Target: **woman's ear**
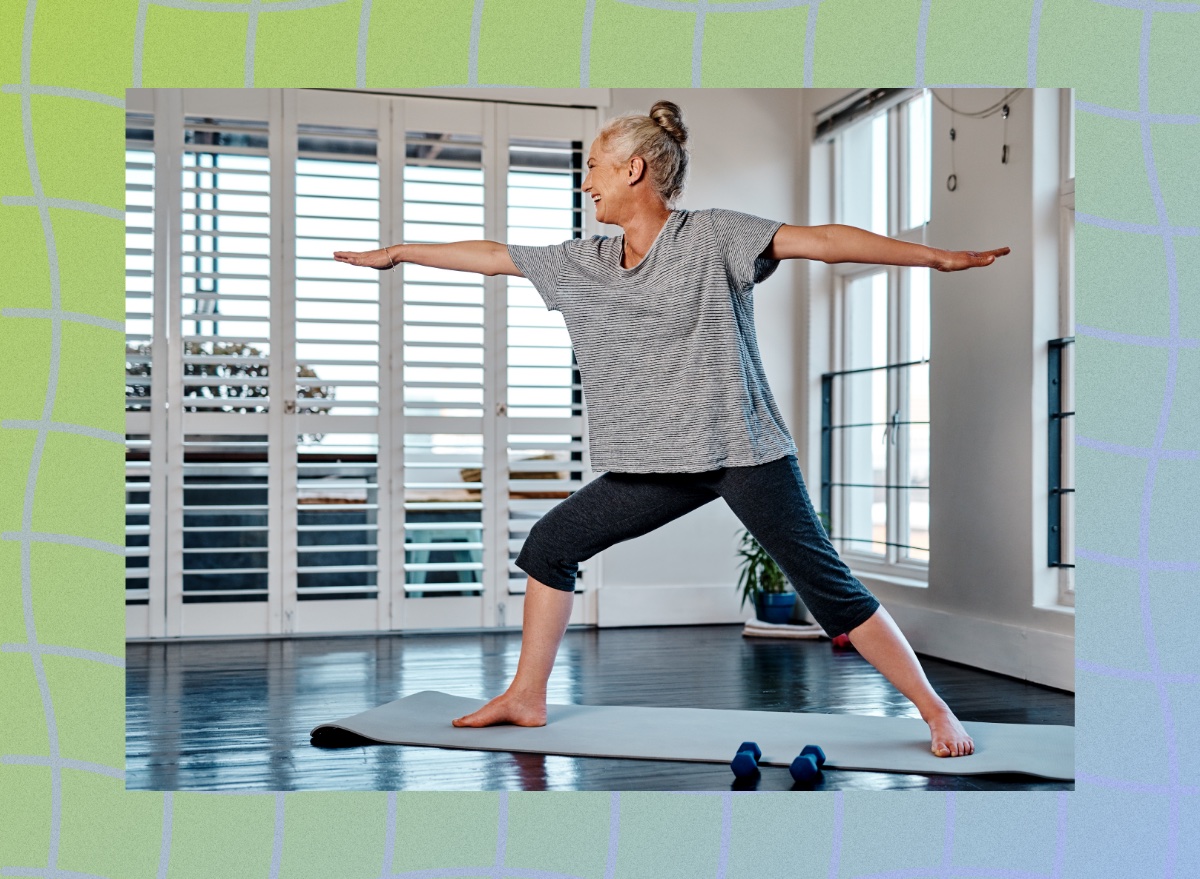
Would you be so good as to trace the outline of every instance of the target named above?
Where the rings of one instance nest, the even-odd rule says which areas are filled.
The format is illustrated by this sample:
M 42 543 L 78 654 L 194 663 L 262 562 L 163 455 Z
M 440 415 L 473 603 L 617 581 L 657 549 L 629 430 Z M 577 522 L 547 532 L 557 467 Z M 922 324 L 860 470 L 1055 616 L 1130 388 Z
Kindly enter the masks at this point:
M 630 186 L 642 177 L 645 169 L 645 163 L 643 158 L 639 156 L 635 156 L 630 159 L 629 174 L 631 178 L 630 181 Z

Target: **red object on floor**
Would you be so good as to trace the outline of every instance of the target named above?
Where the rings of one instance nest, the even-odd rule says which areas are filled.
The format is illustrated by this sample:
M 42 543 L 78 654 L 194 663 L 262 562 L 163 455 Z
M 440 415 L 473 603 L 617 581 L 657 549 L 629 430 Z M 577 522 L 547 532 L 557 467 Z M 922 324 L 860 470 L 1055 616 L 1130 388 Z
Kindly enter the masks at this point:
M 849 637 L 845 633 L 832 638 L 832 643 L 835 648 L 847 648 L 851 646 Z

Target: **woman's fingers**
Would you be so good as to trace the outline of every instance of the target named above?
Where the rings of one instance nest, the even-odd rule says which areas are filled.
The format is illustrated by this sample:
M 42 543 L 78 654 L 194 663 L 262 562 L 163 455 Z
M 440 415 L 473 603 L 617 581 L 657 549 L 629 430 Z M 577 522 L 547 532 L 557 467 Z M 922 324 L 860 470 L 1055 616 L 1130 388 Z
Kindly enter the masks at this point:
M 362 252 L 334 251 L 333 255 L 335 260 L 353 265 L 381 269 L 389 268 L 392 264 L 392 260 L 387 255 L 386 249 Z
M 1006 255 L 1010 252 L 1009 246 L 983 252 L 971 251 L 964 251 L 952 252 L 951 257 L 939 269 L 943 271 L 957 271 L 970 268 L 991 265 L 998 257 Z
M 335 260 L 357 266 L 365 266 L 367 263 L 365 258 L 367 254 L 360 252 L 334 252 Z

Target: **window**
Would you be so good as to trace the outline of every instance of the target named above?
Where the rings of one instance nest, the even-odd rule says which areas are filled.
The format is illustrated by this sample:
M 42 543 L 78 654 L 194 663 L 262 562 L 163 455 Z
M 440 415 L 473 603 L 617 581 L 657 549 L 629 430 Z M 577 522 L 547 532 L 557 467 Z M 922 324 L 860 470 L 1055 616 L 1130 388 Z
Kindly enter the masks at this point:
M 1061 458 L 1058 472 L 1063 490 L 1052 502 L 1057 502 L 1060 526 L 1057 555 L 1060 574 L 1059 600 L 1061 604 L 1074 606 L 1075 600 L 1075 500 L 1074 485 L 1075 433 L 1074 400 L 1075 351 L 1073 343 L 1061 346 Z M 1074 339 L 1074 283 L 1075 177 L 1074 158 L 1075 128 L 1074 89 L 1063 89 L 1060 93 L 1060 143 L 1062 178 L 1059 203 L 1060 225 L 1059 245 L 1060 315 L 1060 339 Z
M 517 626 L 527 576 L 513 564 L 532 523 L 583 484 L 586 424 L 578 371 L 561 314 L 548 312 L 528 282 L 405 264 L 390 272 L 334 262 L 333 250 L 369 251 L 393 242 L 430 243 L 482 239 L 544 244 L 583 235 L 582 166 L 585 133 L 596 129 L 596 110 L 309 90 L 132 90 L 127 107 L 127 634 L 144 637 Z M 572 622 L 592 622 L 594 603 L 581 601 Z
M 835 361 L 838 365 L 829 396 L 829 454 L 831 532 L 838 551 L 860 563 L 909 567 L 922 576 L 929 562 L 929 444 L 930 272 L 929 268 L 838 264 L 832 266 L 835 280 Z M 834 222 L 863 228 L 881 235 L 920 243 L 930 216 L 930 95 L 922 89 L 846 125 L 830 139 L 834 173 Z

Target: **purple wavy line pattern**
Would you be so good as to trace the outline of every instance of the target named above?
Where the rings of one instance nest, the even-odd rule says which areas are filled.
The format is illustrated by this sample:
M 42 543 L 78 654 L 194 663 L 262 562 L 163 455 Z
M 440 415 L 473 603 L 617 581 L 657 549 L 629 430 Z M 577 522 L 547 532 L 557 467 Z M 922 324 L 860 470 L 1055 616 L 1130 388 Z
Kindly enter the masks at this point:
M 1183 782 L 1180 757 L 1184 745 L 1170 686 L 1197 686 L 1200 674 L 1165 672 L 1162 661 L 1170 647 L 1158 639 L 1151 604 L 1151 573 L 1200 573 L 1200 564 L 1149 558 L 1150 522 L 1160 461 L 1198 461 L 1200 449 L 1164 449 L 1167 427 L 1186 389 L 1178 385 L 1180 351 L 1200 348 L 1200 339 L 1180 335 L 1180 307 L 1189 290 L 1180 282 L 1177 241 L 1200 236 L 1200 227 L 1169 222 L 1151 134 L 1151 125 L 1192 126 L 1200 124 L 1200 114 L 1151 112 L 1150 102 L 1151 25 L 1155 15 L 1177 16 L 1200 13 L 1200 4 L 1133 0 L 1088 0 L 1096 5 L 1141 12 L 1138 72 L 1138 110 L 1125 110 L 1077 100 L 1078 111 L 1136 123 L 1140 129 L 1143 162 L 1158 222 L 1146 225 L 1079 212 L 1077 221 L 1129 235 L 1158 237 L 1163 243 L 1168 279 L 1170 334 L 1160 339 L 1092 326 L 1078 326 L 1078 334 L 1118 344 L 1166 349 L 1168 362 L 1154 441 L 1148 449 L 1125 446 L 1094 437 L 1078 437 L 1077 445 L 1112 455 L 1145 459 L 1148 465 L 1140 501 L 1138 557 L 1128 558 L 1081 547 L 1076 556 L 1095 565 L 1138 572 L 1138 610 L 1150 671 L 1119 668 L 1088 659 L 1076 660 L 1076 669 L 1097 679 L 1147 684 L 1157 697 L 1167 753 L 1167 784 L 1151 783 L 1088 771 L 1078 772 L 1076 794 L 1059 793 L 1053 798 L 1054 854 L 1045 871 L 954 865 L 960 808 L 972 798 L 942 793 L 944 812 L 940 865 L 857 874 L 856 879 L 916 879 L 927 876 L 1011 879 L 1059 879 L 1067 873 L 1072 798 L 1092 788 L 1166 801 L 1163 878 L 1182 876 L 1181 849 L 1192 838 L 1183 832 L 1181 806 L 1200 792 L 1200 787 Z M 4 195 L 0 206 L 36 208 L 48 255 L 51 308 L 22 318 L 51 321 L 50 369 L 40 422 L 0 427 L 36 432 L 36 443 L 27 471 L 21 532 L 4 532 L 2 539 L 20 543 L 22 608 L 26 642 L 0 644 L 0 652 L 30 655 L 49 745 L 49 755 L 3 753 L 0 765 L 44 766 L 49 772 L 48 856 L 44 866 L 0 865 L 0 876 L 96 876 L 59 866 L 63 832 L 63 769 L 110 779 L 123 778 L 122 769 L 62 757 L 58 719 L 42 656 L 64 656 L 83 662 L 123 666 L 123 658 L 39 640 L 32 596 L 52 586 L 35 582 L 30 556 L 33 543 L 59 538 L 96 551 L 108 551 L 81 538 L 32 531 L 36 484 L 47 436 L 56 430 L 52 415 L 57 398 L 62 321 L 100 322 L 102 318 L 61 310 L 58 252 L 50 208 L 113 216 L 111 208 L 45 196 L 38 167 L 31 99 L 34 94 L 116 107 L 116 98 L 65 84 L 33 82 L 32 45 L 39 0 L 27 0 L 23 16 L 19 83 L 3 84 L 0 93 L 20 99 L 20 134 L 33 195 Z M 253 88 L 260 16 L 345 4 L 350 0 L 250 0 L 232 5 L 191 0 L 139 0 L 134 28 L 131 86 L 141 86 L 146 18 L 152 6 L 246 16 L 243 82 Z M 572 874 L 507 866 L 511 800 L 501 792 L 497 807 L 495 860 L 489 868 L 455 867 L 393 872 L 397 842 L 398 794 L 387 794 L 386 833 L 380 858 L 379 879 L 430 879 L 453 876 L 533 877 L 537 879 L 583 879 Z M 712 14 L 751 15 L 758 11 L 803 7 L 809 11 L 804 53 L 804 86 L 812 86 L 814 41 L 820 6 L 834 0 L 764 0 L 725 5 L 707 0 L 608 0 L 626 6 L 695 15 L 690 82 L 699 86 L 705 21 Z M 832 815 L 832 844 L 827 876 L 843 877 L 844 855 L 862 842 L 847 825 L 845 796 L 839 791 L 820 800 Z M 725 791 L 694 795 L 720 798 L 719 853 L 712 873 L 726 879 L 735 849 L 734 810 L 745 794 Z M 280 877 L 287 840 L 287 799 L 309 794 L 247 794 L 274 804 L 269 876 Z M 611 792 L 603 879 L 618 879 L 622 794 Z M 162 797 L 157 877 L 170 876 L 176 795 L 167 791 Z M 1026 66 L 1027 85 L 1035 86 L 1041 25 L 1049 4 L 1034 0 L 1030 14 Z M 938 11 L 929 0 L 922 0 L 919 12 L 914 83 L 924 85 L 928 30 Z M 383 4 L 360 0 L 355 83 L 366 87 L 367 43 L 373 9 Z M 486 0 L 473 0 L 467 86 L 501 86 L 478 83 L 479 49 Z M 579 85 L 589 86 L 592 28 L 598 0 L 587 0 L 580 6 L 583 17 Z
M 1162 674 L 1158 645 L 1150 606 L 1148 569 L 1151 511 L 1154 486 L 1163 444 L 1174 401 L 1179 355 L 1178 347 L 1167 348 L 1168 364 L 1162 404 L 1152 452 L 1149 457 L 1142 499 L 1139 536 L 1139 594 L 1144 642 L 1153 673 Z M 1162 238 L 1166 255 L 1169 296 L 1170 338 L 1175 339 L 1179 334 L 1179 291 L 1174 236 L 1166 233 L 1169 222 L 1159 181 L 1149 122 L 1145 115 L 1139 123 L 1146 171 L 1158 221 L 1163 230 Z M 1179 816 L 1179 763 L 1178 746 L 1170 695 L 1163 681 L 1159 679 L 1153 682 L 1159 698 L 1166 740 L 1171 791 L 1168 817 L 1166 858 L 1164 876 L 1173 879 L 1178 851 Z M 1149 115 L 1149 67 L 1152 15 L 1151 6 L 1143 14 L 1139 58 L 1139 108 L 1143 114 Z M 1153 4 L 1153 12 L 1162 11 L 1159 4 Z

